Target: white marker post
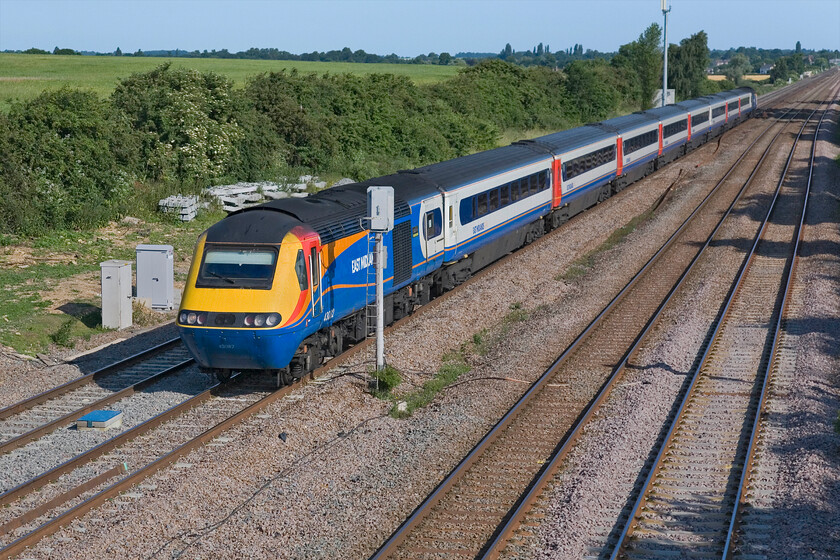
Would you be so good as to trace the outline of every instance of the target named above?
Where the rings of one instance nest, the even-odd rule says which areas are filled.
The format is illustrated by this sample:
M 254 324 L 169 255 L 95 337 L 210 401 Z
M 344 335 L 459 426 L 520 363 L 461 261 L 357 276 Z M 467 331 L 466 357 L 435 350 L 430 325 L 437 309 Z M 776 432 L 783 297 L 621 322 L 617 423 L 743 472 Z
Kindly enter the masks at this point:
M 383 239 L 384 233 L 393 230 L 394 214 L 394 196 L 392 187 L 384 186 L 372 186 L 367 188 L 367 206 L 370 229 L 375 235 L 375 243 L 374 264 L 376 268 L 376 370 L 381 371 L 385 367 L 384 354 L 384 271 L 387 260 Z

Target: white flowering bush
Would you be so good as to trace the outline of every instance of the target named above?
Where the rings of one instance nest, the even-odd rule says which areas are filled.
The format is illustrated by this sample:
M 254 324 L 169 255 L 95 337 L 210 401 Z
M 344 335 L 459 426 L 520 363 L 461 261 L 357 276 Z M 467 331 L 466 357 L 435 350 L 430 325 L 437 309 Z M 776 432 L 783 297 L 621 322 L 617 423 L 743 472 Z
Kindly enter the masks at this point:
M 236 105 L 230 81 L 216 73 L 203 73 L 187 69 L 172 69 L 168 63 L 150 72 L 133 75 L 119 84 L 112 96 L 113 104 L 126 115 L 137 134 L 142 147 L 142 173 L 149 179 L 191 184 L 204 184 L 227 173 L 236 158 L 236 143 L 243 138 L 243 132 L 236 119 Z

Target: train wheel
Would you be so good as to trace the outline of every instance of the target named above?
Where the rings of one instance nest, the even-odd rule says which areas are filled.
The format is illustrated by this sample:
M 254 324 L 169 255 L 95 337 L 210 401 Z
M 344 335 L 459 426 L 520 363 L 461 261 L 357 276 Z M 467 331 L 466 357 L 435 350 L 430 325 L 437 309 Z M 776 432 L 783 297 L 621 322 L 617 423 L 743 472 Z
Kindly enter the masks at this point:
M 281 369 L 276 370 L 278 383 L 278 387 L 291 385 L 294 381 L 294 377 L 293 377 L 289 367 L 286 367 Z
M 217 380 L 221 383 L 225 383 L 229 382 L 232 376 L 232 370 L 228 369 L 220 369 L 216 370 L 216 374 Z

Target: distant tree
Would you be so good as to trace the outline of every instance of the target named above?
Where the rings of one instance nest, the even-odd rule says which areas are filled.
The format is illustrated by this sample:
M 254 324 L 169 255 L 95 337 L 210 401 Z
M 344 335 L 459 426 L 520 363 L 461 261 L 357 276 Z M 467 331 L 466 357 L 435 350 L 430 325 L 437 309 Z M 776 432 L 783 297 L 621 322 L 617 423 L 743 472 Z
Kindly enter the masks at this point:
M 752 66 L 746 56 L 740 53 L 734 55 L 729 61 L 728 65 L 725 71 L 727 78 L 733 81 L 737 84 L 740 82 L 744 74 L 750 70 Z
M 707 36 L 703 30 L 681 41 L 679 45 L 670 45 L 668 50 L 669 66 L 668 84 L 675 89 L 676 99 L 686 99 L 701 96 L 706 80 L 706 69 L 709 63 L 709 50 L 707 44 Z
M 53 54 L 58 55 L 78 55 L 79 53 L 74 50 L 69 48 L 65 48 L 61 49 L 60 48 L 56 46 L 53 51 Z
M 500 54 L 500 58 L 505 59 L 513 55 L 513 50 L 511 44 L 507 43 L 505 47 L 501 52 Z
M 117 47 L 114 53 L 115 56 L 122 56 L 123 53 L 122 52 L 120 48 L 121 47 Z
M 136 57 L 141 57 L 145 55 L 141 49 L 139 49 L 132 55 Z
M 788 79 L 790 72 L 785 58 L 779 58 L 776 62 L 773 68 L 770 72 L 770 78 L 772 83 L 775 83 L 780 80 L 785 81 Z
M 544 51 L 543 43 L 541 42 L 537 45 L 536 52 L 537 56 L 539 56 L 543 55 Z
M 794 72 L 798 74 L 802 74 L 805 69 L 804 56 L 800 53 L 796 53 L 788 57 L 788 65 L 790 69 Z
M 44 50 L 36 48 L 33 47 L 24 51 L 23 50 L 23 54 L 36 54 L 41 55 L 50 54 L 49 51 Z
M 448 65 L 452 62 L 452 58 L 450 54 L 446 52 L 442 52 L 439 57 L 439 64 L 442 65 Z
M 800 41 L 797 41 L 796 43 L 795 50 L 796 54 L 801 53 L 802 49 L 801 50 L 801 45 Z
M 661 40 L 661 28 L 654 22 L 640 35 L 637 41 L 620 46 L 618 54 L 612 58 L 612 65 L 622 70 L 632 81 L 633 96 L 642 110 L 647 109 L 651 106 L 653 95 L 659 84 L 662 74 L 662 57 L 659 45 Z

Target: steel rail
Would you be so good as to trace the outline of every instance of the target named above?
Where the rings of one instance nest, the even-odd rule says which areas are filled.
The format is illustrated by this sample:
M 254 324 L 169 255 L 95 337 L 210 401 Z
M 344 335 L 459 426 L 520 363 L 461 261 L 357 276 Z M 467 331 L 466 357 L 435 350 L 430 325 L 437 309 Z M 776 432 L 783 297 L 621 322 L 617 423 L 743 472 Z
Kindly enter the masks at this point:
M 57 531 L 63 526 L 114 497 L 208 442 L 226 430 L 298 388 L 302 384 L 314 379 L 314 372 L 303 377 L 300 383 L 280 388 L 201 433 L 200 435 L 186 442 L 128 475 L 75 506 L 51 519 L 37 528 L 0 549 L 0 558 L 9 558 L 16 555 L 45 537 Z M 239 374 L 233 379 L 245 377 Z M 231 387 L 229 382 L 223 387 Z
M 601 321 L 617 304 L 688 225 L 733 171 L 754 145 L 773 127 L 781 122 L 781 118 L 793 110 L 788 110 L 773 123 L 768 126 L 744 152 L 680 227 L 619 293 L 578 336 L 561 355 L 509 410 L 502 418 L 416 509 L 378 550 L 370 559 L 375 560 L 389 556 L 400 546 L 413 528 L 417 526 L 448 489 L 452 487 L 478 458 L 496 439 L 499 433 L 510 424 L 524 403 L 528 401 L 548 383 L 553 373 L 559 366 L 588 336 Z M 781 134 L 784 125 L 774 138 Z M 766 157 L 767 151 L 762 157 Z
M 99 408 L 109 405 L 146 388 L 156 383 L 162 379 L 194 363 L 194 359 L 189 358 L 150 376 L 127 387 L 64 415 L 16 437 L 0 443 L 0 454 L 9 452 L 37 439 L 59 427 L 69 424 L 76 420 L 81 416 Z
M 32 408 L 49 400 L 92 382 L 115 371 L 145 360 L 152 356 L 181 344 L 180 338 L 174 338 L 146 350 L 87 374 L 9 406 L 0 410 L 0 421 L 11 416 Z
M 772 372 L 782 330 L 782 323 L 786 312 L 798 260 L 798 254 L 804 231 L 804 224 L 806 217 L 812 182 L 816 149 L 821 126 L 828 112 L 827 108 L 823 113 L 817 125 L 811 151 L 808 176 L 800 219 L 797 225 L 796 236 L 788 272 L 784 280 L 784 293 L 775 325 L 773 327 L 774 335 L 769 357 L 763 376 L 762 389 L 756 414 L 753 423 L 748 447 L 746 453 L 746 462 L 742 472 L 735 498 L 735 502 L 728 529 L 722 559 L 727 560 L 730 556 L 730 549 L 739 524 L 741 511 L 745 494 L 745 489 L 750 476 L 756 443 L 760 425 L 760 419 L 766 404 L 770 376 Z
M 556 473 L 562 462 L 579 438 L 592 417 L 601 407 L 622 375 L 628 363 L 638 351 L 650 332 L 656 325 L 663 311 L 683 284 L 715 237 L 751 182 L 778 137 L 784 131 L 783 127 L 776 135 L 768 146 L 751 174 L 702 247 L 660 304 L 632 345 L 612 371 L 599 393 L 587 407 L 566 438 L 559 443 L 557 449 L 547 462 L 532 484 L 508 516 L 507 520 L 479 557 L 484 559 L 497 558 L 510 538 L 548 482 Z
M 638 350 L 656 324 L 664 309 L 682 285 L 718 232 L 756 173 L 782 129 L 777 134 L 757 164 L 754 170 L 703 246 L 677 281 L 632 345 L 612 372 L 601 390 L 582 415 L 565 440 L 561 441 L 556 452 L 546 464 L 532 485 L 509 516 L 508 521 L 501 527 L 480 558 L 497 558 L 505 545 L 545 486 L 558 469 L 563 460 L 581 435 L 589 421 L 609 395 L 629 362 Z
M 741 266 L 737 277 L 726 300 L 723 310 L 717 320 L 701 358 L 690 383 L 672 421 L 651 468 L 627 521 L 619 537 L 610 559 L 616 560 L 623 551 L 626 546 L 627 539 L 635 526 L 639 513 L 646 502 L 646 497 L 655 477 L 659 472 L 664 454 L 672 440 L 684 411 L 691 398 L 704 366 L 707 362 L 714 347 L 713 342 L 718 336 L 727 318 L 755 254 L 756 248 L 762 239 L 779 195 L 780 190 L 785 178 L 798 141 L 802 133 L 817 109 L 815 109 L 803 124 L 795 140 L 790 152 L 787 163 L 776 188 L 774 196 L 760 229 L 755 238 L 751 249 Z

